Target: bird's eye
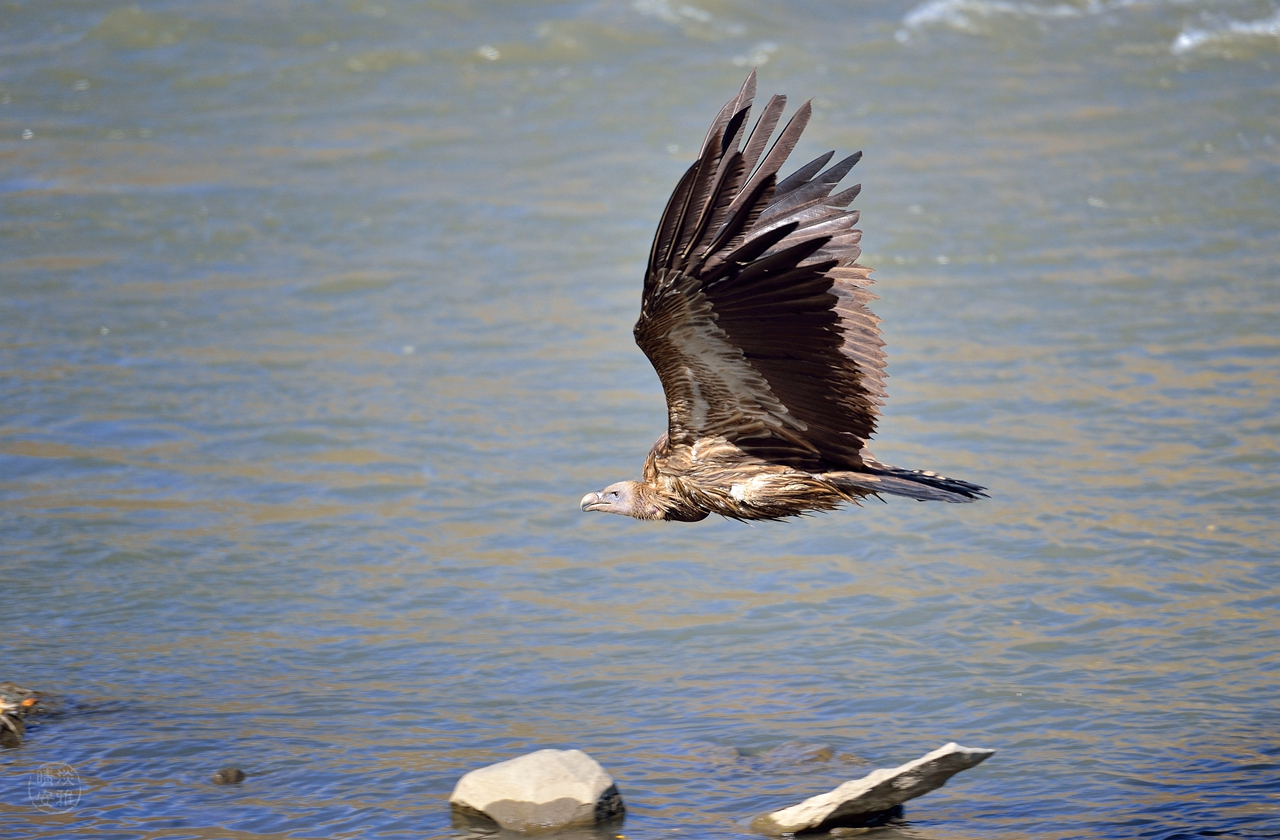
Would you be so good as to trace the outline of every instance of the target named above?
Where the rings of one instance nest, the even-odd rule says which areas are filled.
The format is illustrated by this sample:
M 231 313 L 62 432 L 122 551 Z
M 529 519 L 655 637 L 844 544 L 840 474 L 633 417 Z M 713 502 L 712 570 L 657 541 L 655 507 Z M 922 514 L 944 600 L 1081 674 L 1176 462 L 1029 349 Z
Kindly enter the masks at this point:
M 616 499 L 620 496 L 618 491 L 610 491 L 606 493 L 606 498 L 611 499 Z

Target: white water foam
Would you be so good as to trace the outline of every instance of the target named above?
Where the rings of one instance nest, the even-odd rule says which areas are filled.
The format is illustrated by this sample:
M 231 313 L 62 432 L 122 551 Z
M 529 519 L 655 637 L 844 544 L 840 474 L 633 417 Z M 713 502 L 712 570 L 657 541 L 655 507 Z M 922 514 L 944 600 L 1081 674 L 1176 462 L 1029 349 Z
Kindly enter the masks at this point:
M 1000 18 L 1042 21 L 1076 19 L 1122 11 L 1128 7 L 1148 7 L 1153 4 L 1144 0 L 1091 0 L 1081 3 L 1038 3 L 1025 0 L 927 0 L 905 14 L 895 37 L 900 43 L 907 43 L 916 31 L 932 27 L 942 27 L 971 34 L 984 32 L 984 22 Z M 1170 45 L 1172 54 L 1182 55 L 1202 50 L 1215 50 L 1226 55 L 1233 46 L 1270 39 L 1280 44 L 1280 9 L 1269 16 L 1250 20 L 1239 20 L 1239 10 L 1232 17 L 1220 11 L 1201 11 L 1198 23 L 1186 23 Z M 1197 0 L 1172 0 L 1169 5 L 1184 6 Z M 1165 5 L 1156 0 L 1155 5 Z
M 1186 26 L 1173 42 L 1170 49 L 1176 55 L 1191 53 L 1207 47 L 1221 47 L 1245 41 L 1268 38 L 1280 40 L 1280 10 L 1270 17 L 1252 21 L 1242 21 L 1219 18 L 1206 20 L 1203 27 Z
M 906 29 L 898 31 L 898 40 L 905 40 L 904 34 L 909 38 L 909 30 L 934 25 L 948 26 L 959 31 L 973 32 L 978 30 L 976 21 L 996 17 L 1011 17 L 1023 19 L 1049 19 L 1076 18 L 1101 10 L 1102 4 L 1094 2 L 1081 6 L 1066 4 L 1043 5 L 1005 0 L 929 0 L 907 13 L 902 22 Z

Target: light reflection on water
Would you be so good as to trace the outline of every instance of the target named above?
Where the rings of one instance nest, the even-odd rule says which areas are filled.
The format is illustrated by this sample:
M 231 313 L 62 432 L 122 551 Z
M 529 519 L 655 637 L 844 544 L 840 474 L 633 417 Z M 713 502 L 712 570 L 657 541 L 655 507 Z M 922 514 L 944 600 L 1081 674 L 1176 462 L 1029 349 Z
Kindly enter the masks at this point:
M 547 745 L 585 748 L 616 775 L 629 807 L 627 837 L 738 837 L 753 814 L 952 741 L 999 749 L 995 758 L 906 809 L 912 837 L 1172 837 L 1213 830 L 1245 837 L 1277 834 L 1276 540 L 1278 119 L 1270 106 L 1279 61 L 1265 3 L 1048 5 L 974 2 L 833 7 L 647 2 L 629 4 L 279 3 L 259 7 L 24 3 L 5 13 L 0 50 L 0 488 L 5 587 L 3 674 L 68 698 L 68 713 L 33 728 L 27 746 L 0 755 L 12 780 L 51 760 L 73 764 L 87 784 L 81 807 L 64 817 L 36 813 L 22 784 L 0 788 L 0 832 L 6 835 L 452 837 L 444 798 L 466 769 Z M 991 485 L 993 500 L 964 508 L 892 502 L 781 525 L 656 526 L 578 513 L 581 493 L 636 473 L 665 416 L 656 379 L 629 336 L 653 223 L 706 122 L 756 63 L 763 91 L 814 98 L 815 117 L 799 155 L 861 148 L 866 262 L 876 266 L 892 379 L 877 455 Z M 789 741 L 829 744 L 857 761 L 781 767 L 741 757 Z M 207 777 L 230 764 L 251 774 L 240 788 L 214 788 Z

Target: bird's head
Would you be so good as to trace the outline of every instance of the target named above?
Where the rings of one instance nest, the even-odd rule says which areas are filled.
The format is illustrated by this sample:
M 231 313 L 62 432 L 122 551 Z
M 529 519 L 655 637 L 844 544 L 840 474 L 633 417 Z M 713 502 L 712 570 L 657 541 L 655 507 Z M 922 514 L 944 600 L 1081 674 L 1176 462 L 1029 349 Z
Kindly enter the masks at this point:
M 664 511 L 648 499 L 640 482 L 627 480 L 613 484 L 599 491 L 589 493 L 581 499 L 580 506 L 582 511 L 597 511 L 624 515 L 647 520 L 656 520 L 664 518 Z

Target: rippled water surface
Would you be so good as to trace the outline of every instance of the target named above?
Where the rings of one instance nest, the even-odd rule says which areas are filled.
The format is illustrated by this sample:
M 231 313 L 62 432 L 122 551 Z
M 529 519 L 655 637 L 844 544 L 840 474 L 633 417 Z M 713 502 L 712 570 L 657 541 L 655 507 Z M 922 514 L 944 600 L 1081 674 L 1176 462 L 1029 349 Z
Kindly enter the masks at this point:
M 584 748 L 612 771 L 629 806 L 626 838 L 746 838 L 750 816 L 952 741 L 999 750 L 993 759 L 906 808 L 907 824 L 880 835 L 943 838 L 1280 836 L 1280 488 L 1280 7 L 1272 0 L 1080 0 L 473 2 L 458 0 L 214 3 L 21 0 L 0 7 L 0 676 L 64 697 L 65 712 L 34 725 L 23 748 L 0 752 L 0 833 L 7 837 L 456 838 L 445 800 L 462 772 L 544 746 Z M 876 269 L 892 379 L 876 455 L 990 485 L 993 499 L 974 506 L 888 502 L 781 524 L 650 524 L 578 512 L 581 494 L 635 475 L 666 420 L 660 387 L 630 335 L 651 235 L 662 205 L 714 113 L 756 65 L 763 91 L 814 99 L 815 117 L 796 157 L 860 149 L 865 260 Z M 72 765 L 85 785 L 75 810 L 47 816 L 28 801 L 28 779 L 48 761 Z M 787 741 L 825 744 L 850 757 L 803 765 L 750 758 Z M 240 787 L 213 787 L 211 772 L 233 764 L 250 774 Z

